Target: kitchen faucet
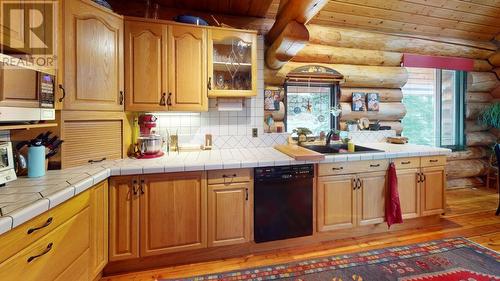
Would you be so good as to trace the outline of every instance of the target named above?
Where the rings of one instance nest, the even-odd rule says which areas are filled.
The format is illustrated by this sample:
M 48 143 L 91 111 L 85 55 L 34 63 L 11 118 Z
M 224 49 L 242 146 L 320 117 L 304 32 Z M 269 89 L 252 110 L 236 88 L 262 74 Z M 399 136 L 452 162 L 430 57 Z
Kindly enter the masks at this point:
M 331 138 L 332 136 L 335 131 L 336 130 L 331 129 L 326 136 L 326 146 L 329 146 L 331 141 Z

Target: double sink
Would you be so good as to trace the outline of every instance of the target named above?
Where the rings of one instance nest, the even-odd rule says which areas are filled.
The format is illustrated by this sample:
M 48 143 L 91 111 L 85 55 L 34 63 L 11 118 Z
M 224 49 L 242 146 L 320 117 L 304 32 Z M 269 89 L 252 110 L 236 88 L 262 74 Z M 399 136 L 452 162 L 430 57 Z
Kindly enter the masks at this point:
M 323 154 L 353 154 L 358 153 L 375 152 L 383 152 L 385 151 L 370 148 L 362 146 L 356 145 L 355 146 L 354 152 L 349 152 L 348 149 L 348 145 L 346 144 L 330 144 L 328 145 L 300 145 L 303 147 L 310 150 Z

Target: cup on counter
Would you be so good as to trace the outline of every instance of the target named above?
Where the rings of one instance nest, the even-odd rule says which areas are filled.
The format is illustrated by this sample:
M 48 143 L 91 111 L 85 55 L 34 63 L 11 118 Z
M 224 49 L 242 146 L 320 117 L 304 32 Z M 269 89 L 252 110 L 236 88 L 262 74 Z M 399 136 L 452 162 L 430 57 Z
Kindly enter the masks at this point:
M 28 177 L 32 178 L 44 176 L 46 172 L 46 147 L 40 144 L 41 145 L 33 145 L 29 147 L 28 152 Z

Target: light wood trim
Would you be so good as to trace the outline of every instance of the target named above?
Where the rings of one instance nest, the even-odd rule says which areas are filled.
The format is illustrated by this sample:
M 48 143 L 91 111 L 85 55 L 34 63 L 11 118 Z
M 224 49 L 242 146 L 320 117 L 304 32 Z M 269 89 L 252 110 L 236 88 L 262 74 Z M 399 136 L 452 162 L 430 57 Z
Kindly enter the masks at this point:
M 363 172 L 386 171 L 389 164 L 389 160 L 385 159 L 381 160 L 374 160 L 354 161 L 333 163 L 323 164 L 318 164 L 318 175 L 321 176 L 338 175 L 359 173 Z
M 90 218 L 89 209 L 88 207 L 46 235 L 17 253 L 7 260 L 0 264 L 0 272 L 2 272 L 2 278 L 6 280 L 21 280 L 25 281 L 46 280 L 53 280 L 84 253 L 89 248 L 89 240 Z M 29 263 L 27 262 L 28 258 L 41 254 L 48 249 L 50 243 L 52 243 L 52 247 L 50 251 Z
M 133 180 L 139 180 L 135 177 L 131 176 L 121 176 L 119 177 L 112 177 L 109 181 L 110 188 L 109 189 L 109 261 L 115 261 L 139 257 L 139 201 L 136 195 L 133 194 Z
M 13 125 L 2 125 L 0 126 L 0 130 L 26 130 L 44 128 L 49 128 L 56 127 L 59 125 L 56 123 L 42 123 L 38 124 L 33 124 Z
M 253 169 L 228 169 L 224 170 L 215 170 L 207 172 L 208 180 L 208 184 L 227 184 L 244 182 L 248 182 L 253 180 Z
M 253 182 L 248 182 L 244 183 L 236 183 L 226 184 L 208 185 L 208 247 L 229 245 L 243 243 L 250 241 L 250 236 L 253 218 L 252 214 L 253 190 Z M 229 196 L 224 200 L 222 199 L 226 196 Z
M 89 205 L 89 192 L 85 192 L 68 201 L 63 204 L 44 213 L 7 232 L 0 236 L 0 248 L 2 249 L 0 252 L 0 262 L 4 261 L 10 257 L 55 229 Z M 48 219 L 52 218 L 51 222 L 48 226 L 32 232 L 31 234 L 28 234 L 28 229 L 40 227 L 47 223 Z
M 426 157 L 421 157 L 421 167 L 427 167 L 442 166 L 446 165 L 446 156 L 424 156 Z
M 221 97 L 251 97 L 257 95 L 257 35 L 252 33 L 231 30 L 217 29 L 208 30 L 208 60 L 207 64 L 208 70 L 208 79 L 212 81 L 212 86 L 213 90 L 208 90 L 208 97 L 212 98 Z M 252 69 L 251 76 L 252 74 L 251 90 L 217 90 L 213 85 L 215 79 L 213 76 L 213 65 L 214 61 L 213 56 L 213 40 L 220 40 L 227 37 L 236 37 L 246 42 L 251 42 L 252 46 L 251 51 L 252 60 L 251 58 Z
M 420 160 L 421 160 L 420 157 L 409 157 L 407 158 L 397 158 L 393 159 L 393 163 L 394 163 L 397 170 L 402 169 L 408 169 L 419 168 L 421 163 Z
M 90 257 L 89 255 L 90 263 L 90 276 L 93 278 L 101 273 L 108 261 L 108 254 L 109 224 L 108 215 L 109 211 L 108 196 L 109 192 L 108 181 L 106 180 L 94 186 L 90 191 L 91 194 L 90 199 Z

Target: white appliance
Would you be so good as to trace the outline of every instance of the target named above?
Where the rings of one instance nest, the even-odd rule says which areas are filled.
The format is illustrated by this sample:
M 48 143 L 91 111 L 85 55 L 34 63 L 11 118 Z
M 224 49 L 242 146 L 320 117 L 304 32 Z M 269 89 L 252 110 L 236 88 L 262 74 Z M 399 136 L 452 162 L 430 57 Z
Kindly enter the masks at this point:
M 0 185 L 4 185 L 6 183 L 17 179 L 14 167 L 14 161 L 12 147 L 12 142 L 1 142 L 0 145 Z
M 31 69 L 23 69 L 8 67 L 1 67 L 0 70 L 0 123 L 33 122 L 45 120 L 55 120 L 55 112 L 54 108 L 55 102 L 55 79 L 54 75 L 45 73 Z

